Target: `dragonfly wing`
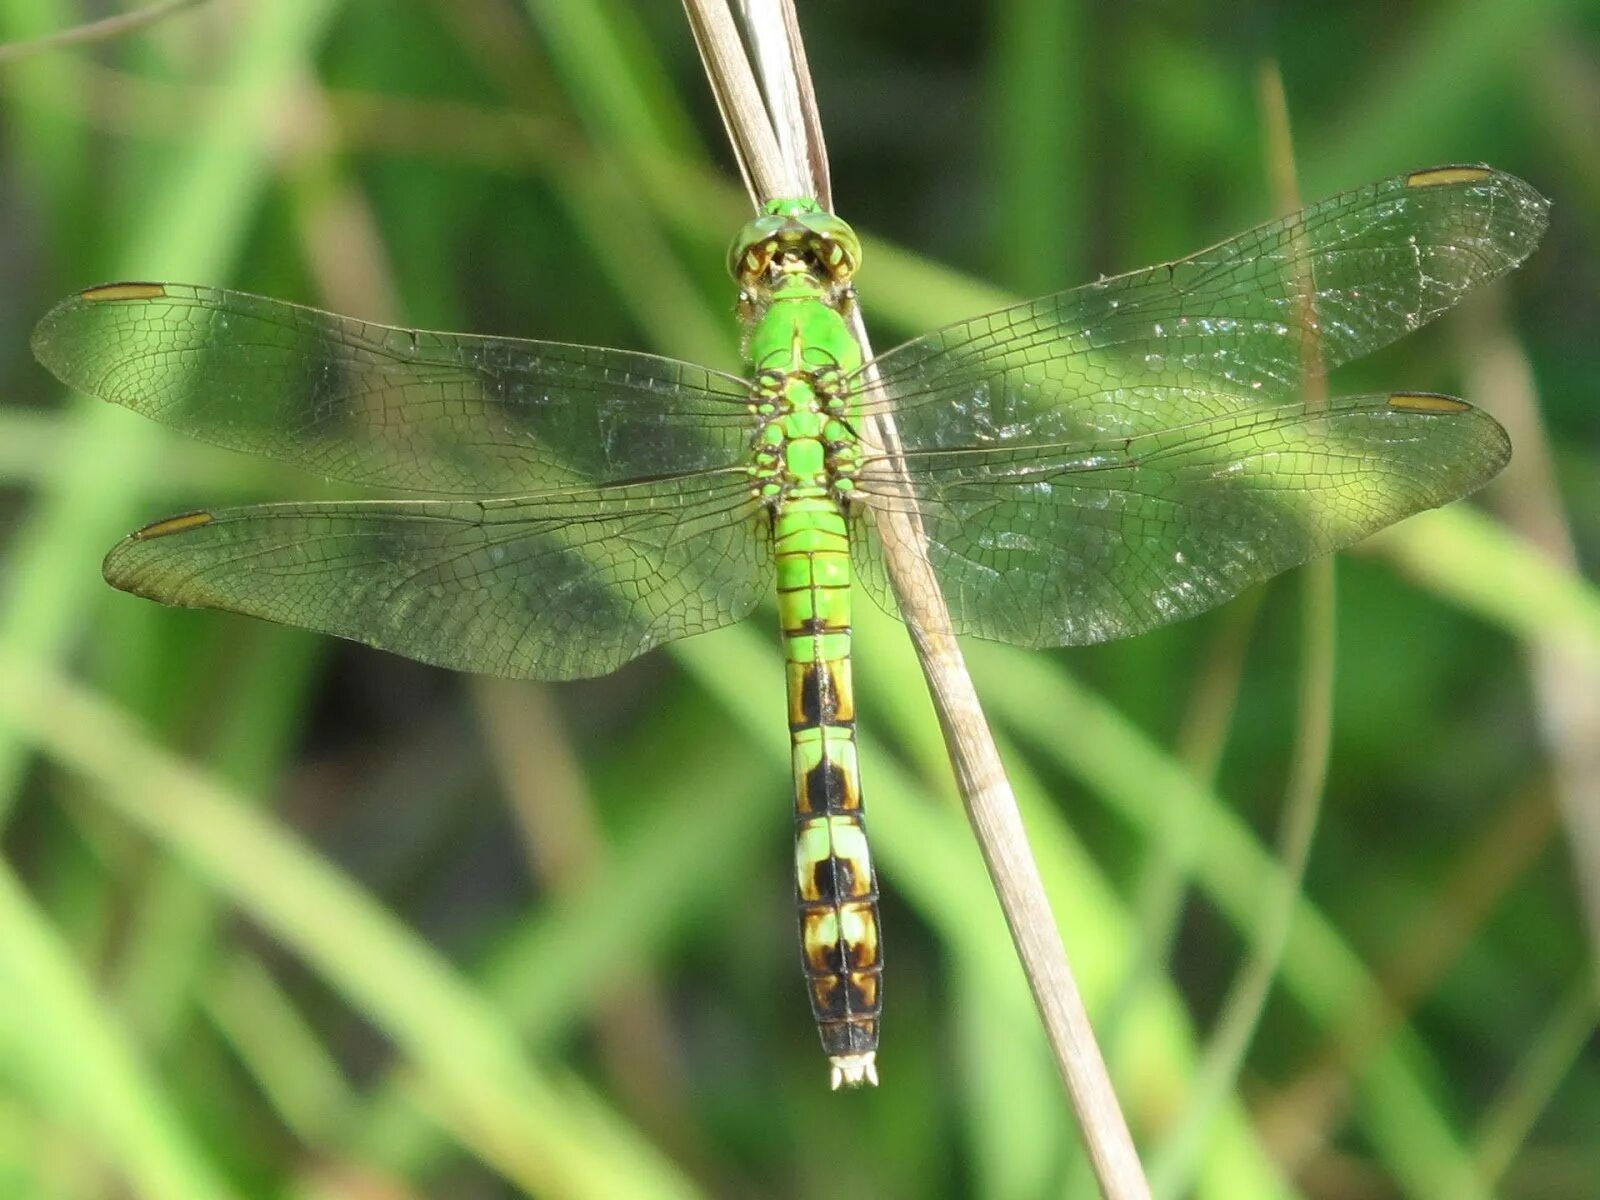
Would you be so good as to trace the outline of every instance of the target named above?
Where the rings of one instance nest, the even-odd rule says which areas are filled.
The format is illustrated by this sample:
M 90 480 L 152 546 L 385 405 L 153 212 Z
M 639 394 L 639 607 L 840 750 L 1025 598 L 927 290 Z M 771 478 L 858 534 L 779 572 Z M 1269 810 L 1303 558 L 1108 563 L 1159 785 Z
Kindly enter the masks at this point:
M 455 495 L 505 494 L 717 468 L 736 462 L 748 444 L 747 386 L 737 378 L 674 360 L 602 348 L 392 328 L 242 293 L 170 283 L 107 285 L 65 300 L 41 321 L 33 335 L 34 354 L 62 381 L 208 442 L 260 454 L 345 481 Z
M 537 496 L 476 501 L 434 500 L 259 505 L 188 514 L 157 523 L 125 539 L 108 554 L 103 571 L 114 587 L 171 604 L 225 609 L 355 640 L 440 666 L 516 678 L 565 679 L 605 674 L 662 642 L 725 626 L 743 617 L 772 588 L 772 566 L 760 510 L 745 476 L 731 472 Z
M 1339 195 L 1183 259 L 992 312 L 890 350 L 872 364 L 906 450 L 998 445 L 1080 443 L 1138 435 L 1274 401 L 1295 404 L 1304 378 L 1379 348 L 1432 319 L 1459 301 L 1470 289 L 1511 269 L 1532 251 L 1546 227 L 1548 202 L 1520 179 L 1485 167 L 1444 167 L 1410 173 Z
M 1322 405 L 1290 404 L 1217 415 L 1137 437 L 1077 445 L 908 452 L 897 471 L 881 457 L 864 466 L 857 486 L 878 537 L 893 536 L 886 513 L 915 513 L 925 532 L 928 556 L 957 632 L 1035 647 L 1090 643 L 1128 636 L 1199 613 L 1284 570 L 1345 546 L 1410 514 L 1457 499 L 1489 480 L 1510 457 L 1506 434 L 1492 418 L 1457 399 L 1414 393 L 1349 398 Z M 891 612 L 893 602 L 882 566 L 865 547 L 858 563 L 863 586 Z

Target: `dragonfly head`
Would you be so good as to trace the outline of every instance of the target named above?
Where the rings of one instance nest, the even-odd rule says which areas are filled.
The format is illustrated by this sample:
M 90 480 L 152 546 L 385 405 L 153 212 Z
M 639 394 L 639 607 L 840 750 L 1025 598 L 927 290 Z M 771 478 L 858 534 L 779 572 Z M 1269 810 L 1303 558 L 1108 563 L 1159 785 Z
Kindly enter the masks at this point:
M 762 214 L 747 224 L 736 237 L 729 254 L 729 272 L 742 288 L 753 289 L 768 286 L 775 271 L 782 273 L 805 272 L 824 282 L 846 284 L 858 268 L 861 256 L 860 242 L 847 223 L 822 209 L 813 198 L 769 201 Z

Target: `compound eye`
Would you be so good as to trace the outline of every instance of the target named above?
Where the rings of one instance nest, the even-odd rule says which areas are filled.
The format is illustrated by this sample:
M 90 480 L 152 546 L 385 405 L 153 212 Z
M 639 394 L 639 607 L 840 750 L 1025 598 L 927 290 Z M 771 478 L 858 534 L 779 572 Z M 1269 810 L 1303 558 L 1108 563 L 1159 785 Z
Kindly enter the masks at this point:
M 728 258 L 729 273 L 739 283 L 746 286 L 766 273 L 778 246 L 776 236 L 786 223 L 785 218 L 765 214 L 746 224 L 731 245 Z
M 799 218 L 810 233 L 809 247 L 817 263 L 838 283 L 852 278 L 862 260 L 859 240 L 846 222 L 832 214 L 818 213 Z
M 756 242 L 747 244 L 737 243 L 730 249 L 729 264 L 729 274 L 743 287 L 748 287 L 766 273 L 770 266 L 775 248 L 771 242 Z

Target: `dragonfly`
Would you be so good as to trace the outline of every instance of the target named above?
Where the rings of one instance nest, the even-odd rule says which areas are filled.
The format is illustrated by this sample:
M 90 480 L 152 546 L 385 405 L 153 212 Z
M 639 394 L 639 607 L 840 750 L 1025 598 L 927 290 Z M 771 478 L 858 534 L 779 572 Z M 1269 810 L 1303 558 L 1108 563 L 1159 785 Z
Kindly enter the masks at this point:
M 1546 229 L 1548 204 L 1528 183 L 1483 165 L 1444 165 L 1361 186 L 1181 259 L 1000 309 L 914 339 L 866 362 L 849 325 L 862 246 L 846 222 L 806 197 L 775 200 L 740 231 L 730 252 L 747 372 L 737 375 L 635 351 L 389 327 L 242 293 L 176 283 L 115 282 L 75 294 L 45 316 L 32 338 L 36 355 L 61 381 L 197 438 L 405 497 L 192 510 L 142 527 L 109 551 L 103 574 L 114 587 L 169 604 L 222 609 L 335 635 L 455 670 L 548 681 L 603 675 L 660 644 L 736 623 L 775 592 L 784 651 L 793 779 L 796 892 L 804 978 L 834 1087 L 876 1084 L 883 969 L 877 881 L 864 824 L 850 655 L 854 589 L 897 612 L 883 547 L 898 518 L 913 518 L 953 631 L 1034 648 L 1105 642 L 1195 615 L 1274 575 L 1479 488 L 1509 460 L 1509 438 L 1490 416 L 1458 399 L 1425 390 L 1328 398 L 1308 383 L 1428 322 L 1529 255 Z

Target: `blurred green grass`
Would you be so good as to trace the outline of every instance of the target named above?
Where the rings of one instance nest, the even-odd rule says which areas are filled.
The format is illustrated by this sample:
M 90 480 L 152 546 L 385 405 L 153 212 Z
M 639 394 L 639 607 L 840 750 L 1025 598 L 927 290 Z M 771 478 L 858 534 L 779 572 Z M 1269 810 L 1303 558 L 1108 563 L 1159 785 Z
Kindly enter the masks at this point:
M 653 655 L 616 678 L 549 690 L 554 707 L 514 708 L 552 767 L 530 773 L 470 681 L 239 618 L 162 611 L 105 589 L 97 561 L 126 527 L 187 504 L 312 493 L 325 485 L 183 443 L 121 411 L 61 396 L 25 351 L 31 321 L 68 290 L 115 277 L 194 278 L 409 323 L 631 346 L 730 365 L 736 348 L 721 255 L 745 211 L 677 8 L 594 0 L 224 0 L 131 40 L 16 62 L 0 74 L 10 274 L 0 338 L 7 401 L 0 413 L 0 1115 L 0 1196 L 809 1195 L 839 1187 L 902 1197 L 1091 1195 L 1072 1125 L 947 774 L 910 648 L 889 620 L 863 616 L 859 644 L 866 784 L 886 887 L 890 974 L 881 1090 L 829 1096 L 793 965 L 780 678 L 770 631 L 752 623 Z M 1198 1196 L 1586 1196 L 1600 1176 L 1600 1075 L 1581 841 L 1600 729 L 1582 700 L 1600 662 L 1600 592 L 1558 557 L 1530 505 L 1547 480 L 1524 471 L 1467 508 L 1417 518 L 1341 564 L 1332 766 L 1316 842 L 1259 1029 L 1194 1166 Z M 1596 561 L 1600 426 L 1594 415 L 1600 5 L 1518 0 L 1376 6 L 1117 6 L 1006 0 L 996 4 L 809 6 L 803 11 L 842 212 L 869 235 L 863 299 L 879 345 L 1022 295 L 1187 252 L 1272 212 L 1253 82 L 1263 59 L 1282 64 L 1306 198 L 1431 162 L 1486 159 L 1555 197 L 1555 228 L 1487 326 L 1526 359 L 1543 424 L 1518 442 L 1518 469 L 1547 437 L 1578 563 Z M 1242 959 L 1274 917 L 1275 833 L 1294 736 L 1300 628 L 1291 586 L 1262 596 L 1216 774 L 1185 766 L 1178 736 L 1234 617 L 1225 612 L 1125 644 L 1044 655 L 973 646 L 973 671 L 1003 739 L 1057 911 L 1142 1146 L 1153 1156 L 1195 1113 L 1195 1072 Z M 1477 387 L 1485 326 L 1445 325 L 1351 370 L 1340 386 Z M 1169 955 L 1142 916 L 1151 864 L 1176 848 L 1188 883 Z M 52 0 L 0 0 L 0 38 L 33 37 L 103 11 Z M 1514 396 L 1467 393 L 1504 416 Z

